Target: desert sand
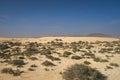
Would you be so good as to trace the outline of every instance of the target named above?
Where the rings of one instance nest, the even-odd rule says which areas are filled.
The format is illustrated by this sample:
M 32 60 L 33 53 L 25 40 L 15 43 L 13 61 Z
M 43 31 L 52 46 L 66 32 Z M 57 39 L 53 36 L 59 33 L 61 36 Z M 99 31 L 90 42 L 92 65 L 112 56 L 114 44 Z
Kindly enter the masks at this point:
M 114 49 L 119 46 L 120 48 L 120 45 L 116 45 L 119 44 L 120 44 L 119 39 L 115 38 L 96 37 L 43 37 L 39 38 L 0 38 L 0 43 L 2 43 L 6 41 L 18 42 L 22 42 L 20 43 L 24 44 L 28 42 L 35 42 L 44 44 L 44 45 L 48 43 L 48 42 L 55 41 L 55 39 L 59 39 L 63 41 L 59 41 L 57 42 L 62 42 L 68 44 L 72 43 L 73 42 L 77 42 L 81 41 L 91 43 L 94 47 L 90 49 L 82 48 L 80 48 L 80 51 L 76 52 L 72 52 L 72 49 L 66 48 L 56 47 L 55 50 L 57 53 L 51 54 L 51 56 L 56 57 L 61 59 L 58 61 L 56 61 L 49 59 L 43 55 L 39 54 L 35 54 L 34 57 L 38 58 L 38 60 L 31 60 L 27 58 L 24 60 L 28 63 L 27 64 L 20 68 L 4 62 L 2 63 L 3 60 L 5 60 L 1 58 L 0 61 L 0 71 L 4 68 L 10 68 L 17 69 L 17 68 L 24 71 L 20 76 L 14 76 L 10 74 L 7 74 L 0 72 L 0 80 L 65 80 L 61 77 L 63 76 L 59 73 L 65 72 L 63 71 L 67 69 L 67 68 L 76 63 L 79 64 L 84 64 L 84 61 L 88 60 L 91 64 L 87 65 L 93 68 L 95 68 L 108 77 L 108 79 L 106 80 L 119 80 L 120 78 L 120 67 L 111 66 L 113 69 L 109 69 L 105 67 L 108 66 L 110 66 L 109 64 L 111 63 L 115 63 L 119 65 L 120 65 L 120 53 L 116 53 L 115 54 Z M 95 59 L 89 58 L 83 58 L 78 60 L 74 59 L 71 59 L 71 56 L 77 55 L 75 56 L 80 56 L 85 53 L 83 52 L 85 51 L 91 51 L 95 56 L 100 58 L 102 59 L 106 59 L 109 61 L 107 62 L 97 62 L 93 60 Z M 103 42 L 107 41 L 109 43 L 113 43 L 111 42 L 115 41 L 119 42 L 115 45 L 109 48 L 113 48 L 113 52 L 112 50 L 109 54 L 109 51 L 104 53 L 100 53 L 99 50 L 102 48 L 107 48 L 103 45 L 98 44 L 100 43 L 93 44 L 96 42 L 100 42 L 98 41 Z M 46 66 L 42 65 L 43 62 L 47 60 L 50 61 L 56 65 L 57 66 Z M 68 51 L 74 53 L 68 57 L 64 57 L 62 56 L 64 52 L 64 51 Z M 37 67 L 33 68 L 36 70 L 34 71 L 29 71 L 28 68 L 33 64 L 37 65 Z M 23 46 L 21 47 L 24 52 L 24 49 L 22 47 L 25 47 Z M 58 56 L 57 52 L 58 53 L 60 54 Z M 108 56 L 110 57 L 106 57 L 106 55 Z

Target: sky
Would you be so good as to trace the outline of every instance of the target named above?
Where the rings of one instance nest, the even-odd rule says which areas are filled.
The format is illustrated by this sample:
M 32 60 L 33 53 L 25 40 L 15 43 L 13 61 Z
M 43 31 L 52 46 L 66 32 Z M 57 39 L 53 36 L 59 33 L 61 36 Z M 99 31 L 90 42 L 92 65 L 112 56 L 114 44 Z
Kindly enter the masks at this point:
M 0 0 L 0 37 L 36 37 L 43 36 L 62 35 L 85 35 L 91 33 L 101 33 L 113 35 L 120 36 L 120 0 Z

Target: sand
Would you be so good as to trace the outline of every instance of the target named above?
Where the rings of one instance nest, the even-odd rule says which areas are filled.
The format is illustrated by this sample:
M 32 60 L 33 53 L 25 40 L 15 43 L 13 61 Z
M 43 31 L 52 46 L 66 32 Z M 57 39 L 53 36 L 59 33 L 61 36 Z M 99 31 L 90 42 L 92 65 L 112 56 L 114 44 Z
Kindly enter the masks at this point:
M 88 66 L 92 66 L 90 67 L 95 68 L 107 76 L 108 76 L 108 80 L 119 80 L 120 78 L 120 67 L 113 67 L 113 69 L 109 69 L 105 70 L 106 66 L 109 65 L 110 62 L 112 62 L 116 63 L 120 65 L 120 54 L 114 54 L 114 57 L 110 58 L 108 63 L 104 62 L 106 63 L 96 62 L 92 60 L 94 59 L 86 59 L 74 60 L 68 57 L 69 58 L 60 57 L 61 61 L 52 61 L 58 66 L 50 67 L 46 67 L 40 64 L 44 61 L 49 59 L 46 58 L 46 57 L 38 55 L 35 55 L 40 59 L 36 61 L 29 61 L 29 64 L 26 65 L 22 68 L 20 68 L 26 72 L 24 73 L 20 76 L 15 76 L 17 77 L 7 74 L 0 73 L 0 80 L 64 80 L 61 75 L 60 72 L 62 72 L 66 69 L 72 65 L 76 63 L 80 64 L 87 60 L 88 61 L 92 63 Z M 108 42 L 120 40 L 116 38 L 94 37 L 42 37 L 40 38 L 0 38 L 0 42 L 7 41 L 18 41 L 23 43 L 28 42 L 33 42 L 46 43 L 56 39 L 62 39 L 64 43 L 65 42 L 69 43 L 71 42 L 86 41 L 90 42 L 101 41 L 108 41 Z M 29 71 L 27 70 L 31 64 L 37 64 L 38 68 L 37 66 L 36 71 Z M 5 67 L 14 67 L 10 65 L 5 63 L 0 63 L 0 70 Z M 100 57 L 104 57 L 106 55 L 102 54 L 98 54 L 98 52 L 96 53 L 95 54 Z M 98 51 L 99 46 L 98 46 L 93 49 L 96 51 Z M 58 50 L 58 52 L 63 52 L 62 50 Z M 45 68 L 49 69 L 49 71 L 46 71 Z M 56 56 L 58 55 L 53 55 Z M 60 62 L 62 63 L 59 63 Z

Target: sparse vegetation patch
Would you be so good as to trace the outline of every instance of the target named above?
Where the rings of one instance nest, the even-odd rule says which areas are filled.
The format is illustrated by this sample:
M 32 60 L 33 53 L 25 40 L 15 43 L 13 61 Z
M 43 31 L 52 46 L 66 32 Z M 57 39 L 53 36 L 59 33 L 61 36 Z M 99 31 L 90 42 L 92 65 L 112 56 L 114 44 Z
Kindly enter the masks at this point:
M 97 70 L 87 66 L 80 64 L 76 64 L 72 66 L 67 69 L 66 70 L 62 75 L 65 80 L 106 80 L 106 76 L 101 73 Z
M 53 67 L 51 66 L 57 66 L 51 62 L 46 60 L 46 61 L 43 62 L 42 65 L 50 67 L 49 66 Z

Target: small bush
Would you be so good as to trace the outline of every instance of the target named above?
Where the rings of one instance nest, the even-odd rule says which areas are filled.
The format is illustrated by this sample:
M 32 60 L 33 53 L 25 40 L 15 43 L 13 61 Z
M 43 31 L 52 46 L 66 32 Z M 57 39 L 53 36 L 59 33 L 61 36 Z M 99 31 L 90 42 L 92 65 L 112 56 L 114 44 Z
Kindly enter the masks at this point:
M 34 71 L 36 70 L 32 68 L 28 68 L 29 71 Z
M 54 57 L 50 55 L 46 55 L 47 58 L 53 61 L 60 61 L 62 59 L 55 57 Z
M 55 57 L 54 60 L 59 61 L 62 59 Z
M 68 57 L 73 53 L 66 51 L 63 53 L 63 57 Z
M 13 72 L 12 68 L 3 68 L 1 71 L 1 73 L 7 73 L 11 74 Z
M 25 59 L 25 57 L 24 56 L 20 56 L 19 59 Z
M 30 66 L 32 67 L 38 67 L 38 66 L 34 64 L 32 65 Z
M 22 74 L 21 73 L 25 72 L 23 71 L 18 70 L 20 69 L 14 70 L 11 68 L 5 68 L 1 70 L 2 73 L 13 74 L 14 76 L 18 76 Z
M 39 59 L 35 57 L 30 57 L 30 59 L 34 61 Z
M 28 57 L 32 57 L 31 56 L 39 53 L 40 52 L 37 48 L 31 47 L 29 48 L 28 48 L 22 53 Z
M 71 59 L 77 59 L 75 60 L 83 59 L 79 56 L 72 56 Z
M 71 50 L 75 53 L 81 51 L 79 49 L 75 48 L 74 48 Z
M 9 48 L 9 46 L 8 45 L 4 43 L 5 44 L 0 44 L 0 50 L 4 50 Z
M 106 59 L 102 59 L 98 57 L 93 59 L 95 60 L 93 61 L 100 62 L 110 62 Z
M 119 67 L 120 66 L 116 63 L 110 63 L 110 65 L 115 67 Z
M 95 55 L 91 53 L 85 52 L 84 56 L 87 56 L 93 58 L 95 57 Z
M 13 65 L 18 66 L 22 66 L 26 64 L 23 60 L 13 60 L 12 63 Z
M 42 63 L 42 65 L 47 66 L 54 66 L 56 65 L 51 62 L 46 60 L 46 61 Z
M 43 70 L 48 71 L 50 70 L 46 68 Z
M 98 58 L 94 58 L 94 61 L 99 62 L 101 61 L 101 59 L 97 57 Z
M 88 65 L 91 64 L 89 61 L 84 61 L 84 64 Z
M 79 64 L 76 64 L 72 66 L 67 69 L 62 75 L 65 80 L 106 80 L 107 77 L 105 76 L 97 70 L 87 66 Z
M 94 46 L 93 45 L 89 45 L 85 48 L 88 49 L 94 48 Z
M 51 55 L 52 53 L 50 49 L 44 49 L 40 51 L 41 55 Z
M 101 62 L 110 62 L 106 59 L 102 59 Z
M 106 66 L 107 69 L 114 69 L 110 66 Z
M 16 70 L 14 70 L 13 75 L 16 76 L 20 76 L 22 72 L 23 73 L 25 71 L 21 71 L 18 69 Z

